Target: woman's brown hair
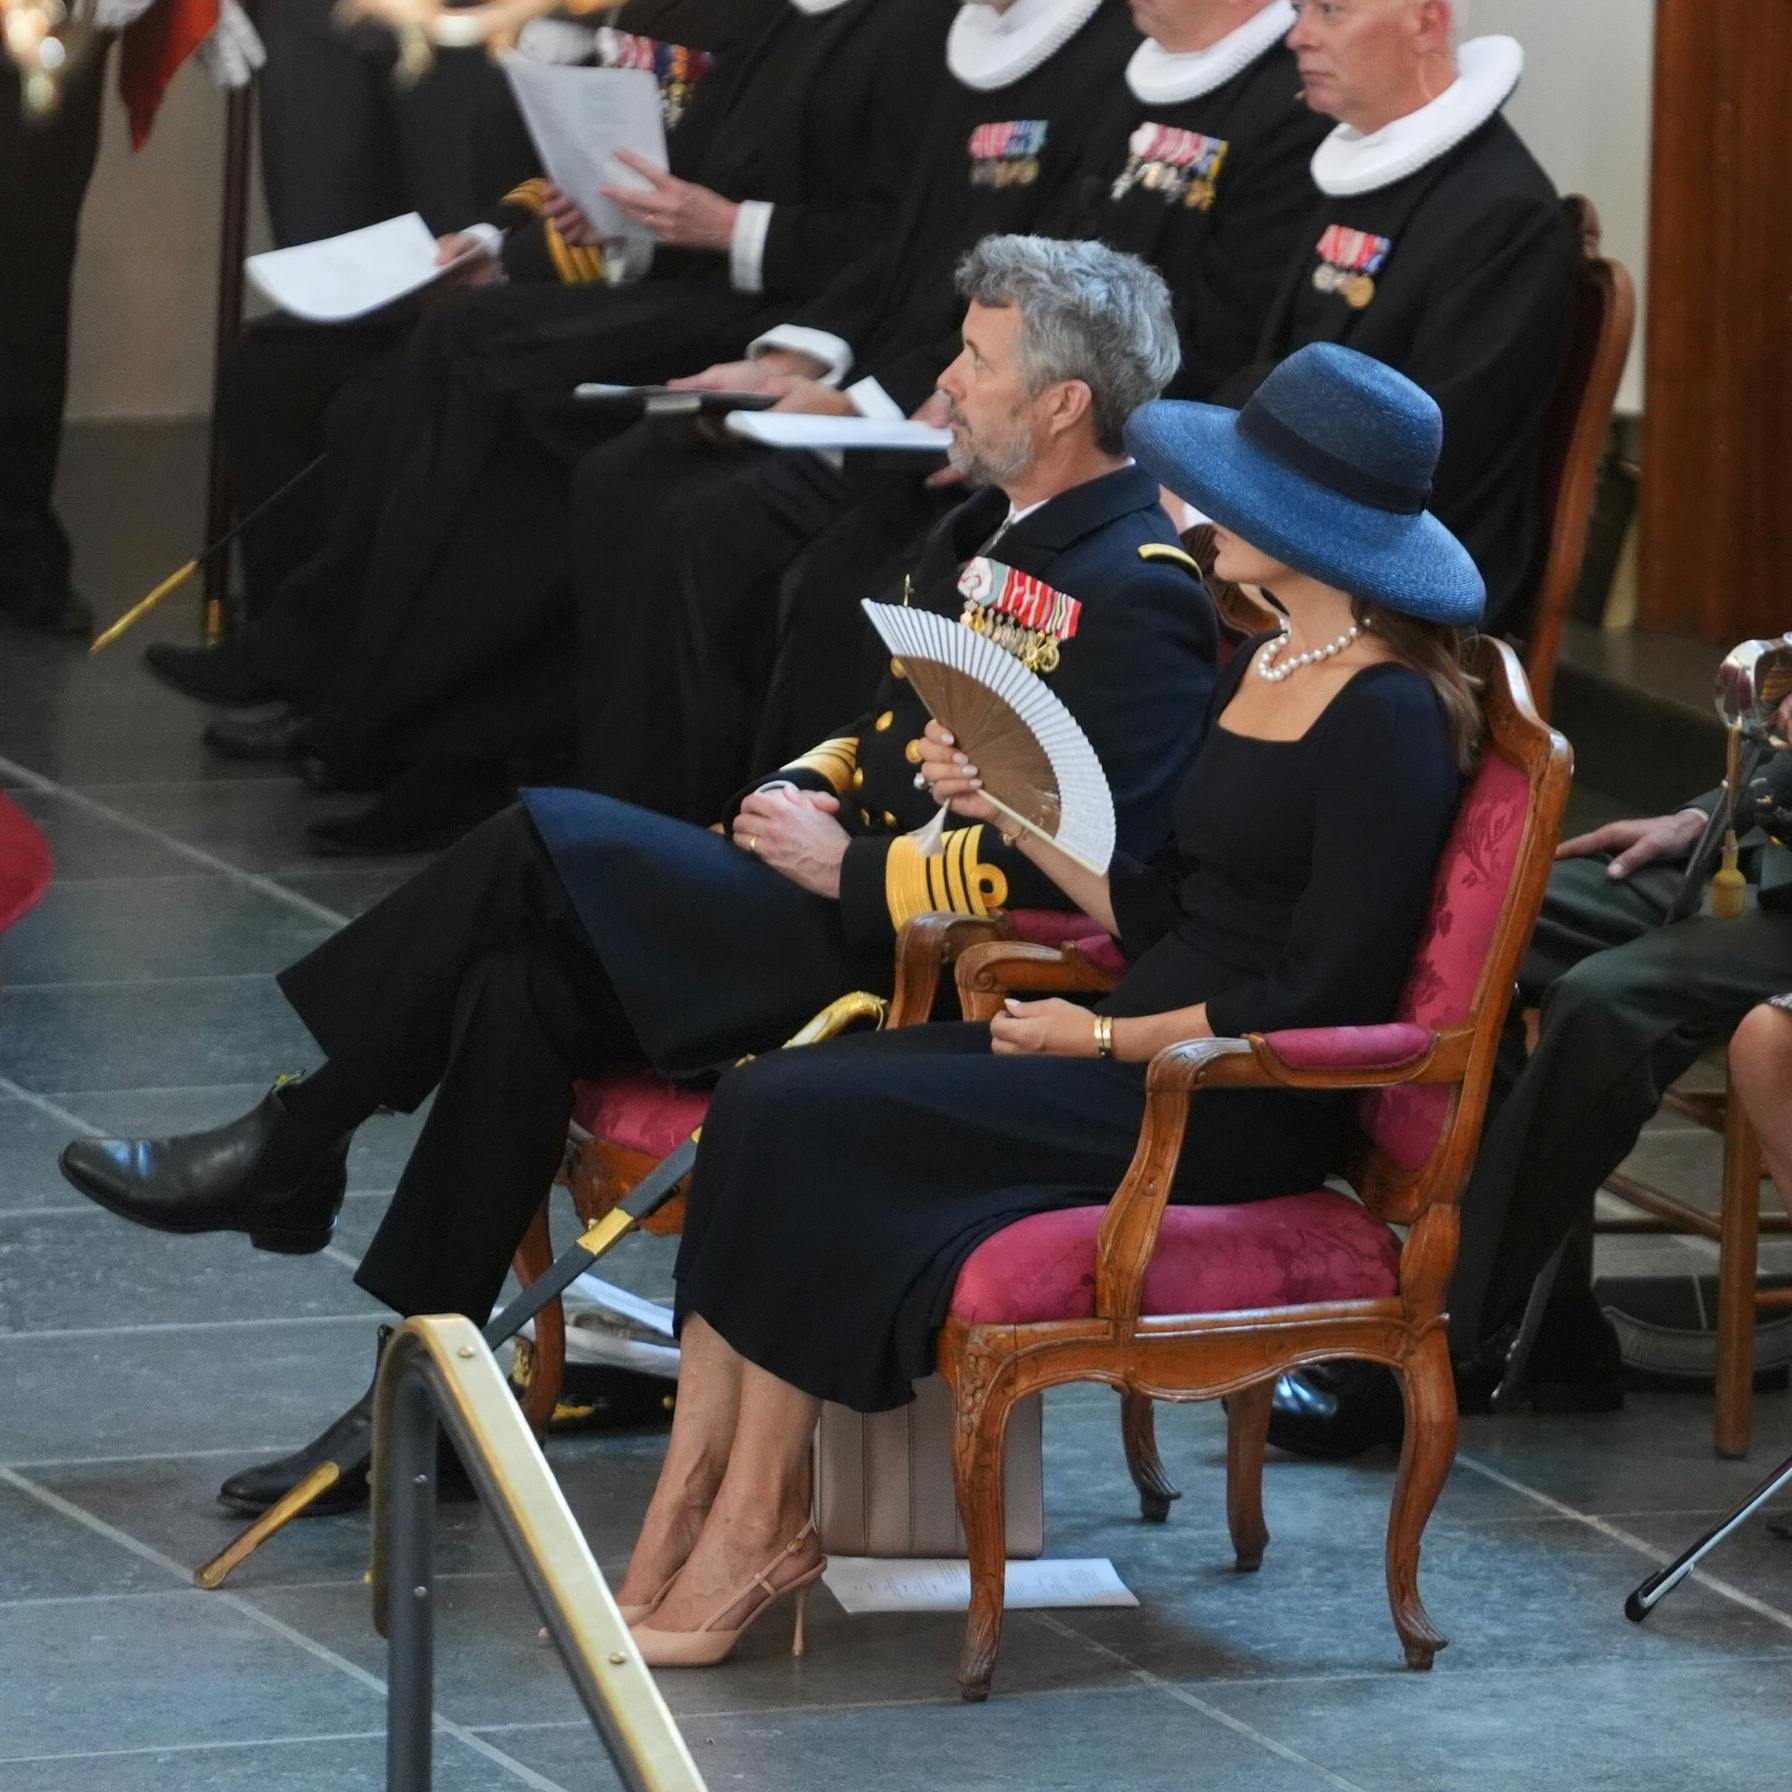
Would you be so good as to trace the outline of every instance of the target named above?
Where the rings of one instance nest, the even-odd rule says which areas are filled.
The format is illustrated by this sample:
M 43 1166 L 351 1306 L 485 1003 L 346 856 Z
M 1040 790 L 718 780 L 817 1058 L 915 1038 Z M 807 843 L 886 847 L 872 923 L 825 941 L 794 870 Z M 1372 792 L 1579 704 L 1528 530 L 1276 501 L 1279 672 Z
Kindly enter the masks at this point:
M 1464 668 L 1462 650 L 1465 637 L 1458 630 L 1443 624 L 1421 620 L 1362 598 L 1352 604 L 1356 623 L 1373 631 L 1397 660 L 1429 679 L 1442 705 L 1458 769 L 1466 776 L 1472 773 L 1478 761 L 1485 723 L 1477 685 Z

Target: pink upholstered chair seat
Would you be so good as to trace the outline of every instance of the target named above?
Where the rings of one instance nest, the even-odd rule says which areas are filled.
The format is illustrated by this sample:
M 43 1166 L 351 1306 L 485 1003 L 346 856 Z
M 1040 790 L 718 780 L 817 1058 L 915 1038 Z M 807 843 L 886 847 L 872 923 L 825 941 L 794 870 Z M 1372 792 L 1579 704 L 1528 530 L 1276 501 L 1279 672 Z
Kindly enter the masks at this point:
M 1329 1189 L 1229 1206 L 1168 1206 L 1145 1278 L 1142 1311 L 1149 1316 L 1212 1313 L 1391 1297 L 1397 1290 L 1399 1241 L 1391 1229 L 1351 1197 Z M 1092 1317 L 1094 1312 L 1096 1239 L 1106 1208 L 1094 1206 L 1033 1215 L 986 1240 L 967 1260 L 957 1282 L 951 1310 L 969 1323 L 1024 1324 Z
M 1015 938 L 1025 943 L 1060 948 L 1074 945 L 1089 962 L 1118 976 L 1126 970 L 1126 962 L 1114 940 L 1100 929 L 1090 917 L 1080 913 L 1046 910 L 1015 909 L 1007 911 L 1005 917 Z
M 589 1137 L 658 1159 L 678 1148 L 702 1122 L 710 1100 L 710 1091 L 686 1088 L 641 1070 L 621 1070 L 576 1084 L 573 1126 Z

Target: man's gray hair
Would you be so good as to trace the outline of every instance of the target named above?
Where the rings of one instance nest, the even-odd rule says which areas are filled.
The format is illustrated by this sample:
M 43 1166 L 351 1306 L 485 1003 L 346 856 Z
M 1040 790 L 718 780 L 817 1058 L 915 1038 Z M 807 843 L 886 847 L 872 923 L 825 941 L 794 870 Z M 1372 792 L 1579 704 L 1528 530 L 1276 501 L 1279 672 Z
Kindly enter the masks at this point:
M 1141 259 L 1092 241 L 1069 241 L 1037 236 L 1001 235 L 985 237 L 958 265 L 958 289 L 968 301 L 992 308 L 1015 307 L 1022 321 L 1017 351 L 1031 391 L 1037 393 L 1057 381 L 1080 380 L 1089 387 L 1098 446 L 1111 455 L 1123 452 L 1122 427 L 1135 409 L 1160 395 L 1178 369 L 1181 357 L 1169 290 L 1161 275 Z

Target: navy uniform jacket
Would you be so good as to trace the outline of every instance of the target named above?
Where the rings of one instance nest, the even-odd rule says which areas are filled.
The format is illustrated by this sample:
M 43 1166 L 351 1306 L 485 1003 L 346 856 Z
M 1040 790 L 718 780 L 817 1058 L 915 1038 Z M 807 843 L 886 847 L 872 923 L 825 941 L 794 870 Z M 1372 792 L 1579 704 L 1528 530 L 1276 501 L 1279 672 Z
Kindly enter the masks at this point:
M 1434 396 L 1444 414 L 1444 436 L 1432 507 L 1472 552 L 1488 587 L 1485 627 L 1496 634 L 1522 625 L 1541 556 L 1541 453 L 1545 426 L 1564 366 L 1578 245 L 1548 178 L 1510 125 L 1497 115 L 1461 143 L 1406 179 L 1361 195 L 1321 199 L 1266 329 L 1259 363 L 1226 385 L 1219 401 L 1239 406 L 1274 364 L 1312 341 L 1342 342 L 1397 368 Z M 1324 254 L 1333 227 L 1383 239 L 1385 257 L 1369 292 L 1333 281 Z
M 1124 87 L 1102 136 L 1098 160 L 1079 182 L 1078 209 L 1071 227 L 1047 233 L 1094 237 L 1141 257 L 1162 272 L 1171 288 L 1183 363 L 1166 396 L 1208 401 L 1223 380 L 1253 361 L 1270 311 L 1318 198 L 1308 166 L 1333 123 L 1296 98 L 1301 84 L 1294 56 L 1278 43 L 1228 82 L 1198 97 L 1169 104 L 1146 102 Z
M 751 787 L 776 778 L 840 794 L 849 843 L 839 902 L 809 895 L 717 833 L 582 790 L 530 790 L 523 797 L 651 1064 L 664 1075 L 697 1076 L 781 1040 L 828 1002 L 851 988 L 890 989 L 894 931 L 913 914 L 936 908 L 978 914 L 1003 906 L 1064 906 L 1064 897 L 990 827 L 952 828 L 940 858 L 925 860 L 903 836 L 935 815 L 906 749 L 923 731 L 928 714 L 903 677 L 886 674 L 862 718 L 792 765 L 769 771 Z M 1120 850 L 1137 856 L 1167 838 L 1171 801 L 1199 744 L 1215 672 L 1217 631 L 1209 599 L 1188 568 L 1148 475 L 1129 466 L 1054 498 L 1004 534 L 993 555 L 1083 603 L 1079 626 L 1047 680 L 1096 747 L 1114 792 Z M 933 532 L 913 575 L 910 602 L 957 616 L 960 562 L 977 554 L 1006 516 L 1006 497 L 989 491 L 973 497 Z
M 1125 62 L 1139 41 L 1123 0 L 1106 0 L 1077 33 L 1032 71 L 999 88 L 973 90 L 935 62 L 913 94 L 935 96 L 922 154 L 904 209 L 879 250 L 857 261 L 816 298 L 785 321 L 843 339 L 854 351 L 850 381 L 874 377 L 906 414 L 932 395 L 939 372 L 958 355 L 964 307 L 955 287 L 954 271 L 960 258 L 987 234 L 1030 233 L 1068 199 L 1103 121 L 1101 100 L 1117 88 Z

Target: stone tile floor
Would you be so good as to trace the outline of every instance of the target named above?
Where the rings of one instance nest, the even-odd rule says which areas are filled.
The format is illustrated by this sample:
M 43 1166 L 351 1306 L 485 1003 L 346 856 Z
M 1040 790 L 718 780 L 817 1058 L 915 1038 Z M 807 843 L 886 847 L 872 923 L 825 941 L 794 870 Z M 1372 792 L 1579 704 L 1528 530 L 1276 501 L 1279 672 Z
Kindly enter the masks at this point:
M 0 640 L 0 784 L 43 821 L 61 868 L 48 901 L 5 942 L 7 987 L 0 1001 L 0 1792 L 137 1792 L 140 1787 L 349 1792 L 382 1784 L 383 1657 L 361 1581 L 369 1530 L 362 1516 L 297 1525 L 213 1595 L 191 1589 L 190 1572 L 232 1533 L 211 1492 L 233 1466 L 300 1441 L 365 1382 L 375 1310 L 349 1276 L 404 1154 L 411 1122 L 376 1122 L 357 1144 L 341 1243 L 311 1260 L 262 1258 L 239 1239 L 175 1240 L 127 1230 L 81 1202 L 56 1176 L 54 1153 L 72 1132 L 174 1130 L 237 1113 L 307 1045 L 271 988 L 272 970 L 404 874 L 403 863 L 320 869 L 298 842 L 313 801 L 283 776 L 242 776 L 203 753 L 197 712 L 140 673 L 134 642 L 90 663 L 77 648 L 10 635 Z M 846 1616 L 822 1597 L 805 1661 L 781 1656 L 774 1626 L 725 1671 L 666 1678 L 665 1692 L 712 1787 L 1035 1788 L 1524 1789 L 1541 1784 L 1702 1791 L 1783 1780 L 1792 1733 L 1792 1550 L 1754 1525 L 1640 1629 L 1620 1614 L 1628 1588 L 1743 1494 L 1792 1439 L 1792 1396 L 1760 1397 L 1754 1461 L 1714 1460 L 1706 1398 L 1647 1394 L 1613 1417 L 1473 1419 L 1427 1542 L 1424 1587 L 1451 1646 L 1428 1677 L 1405 1672 L 1382 1598 L 1379 1555 L 1392 1463 L 1271 1463 L 1266 1494 L 1275 1540 L 1259 1576 L 1231 1574 L 1222 1512 L 1223 1428 L 1210 1408 L 1165 1413 L 1164 1453 L 1187 1494 L 1162 1528 L 1139 1523 L 1124 1473 L 1113 1397 L 1092 1388 L 1054 1396 L 1047 1420 L 1049 1546 L 1057 1554 L 1109 1554 L 1144 1603 L 1138 1611 L 1017 1614 L 1010 1621 L 993 1702 L 967 1709 L 954 1698 L 955 1619 Z M 493 1531 L 475 1507 L 445 1509 L 437 1783 L 444 1788 L 598 1788 L 616 1783 Z M 94 595 L 111 615 L 195 539 L 188 433 L 144 430 L 76 436 L 68 492 Z M 606 1570 L 618 1568 L 658 1461 L 659 1436 L 645 1432 L 556 1440 L 550 1456 Z M 1715 1182 L 1714 1143 L 1662 1123 L 1638 1155 L 1686 1189 Z M 1617 1267 L 1699 1270 L 1711 1255 L 1684 1243 L 1618 1241 L 1606 1255 Z M 636 1240 L 609 1269 L 649 1295 L 667 1292 L 668 1247 Z

